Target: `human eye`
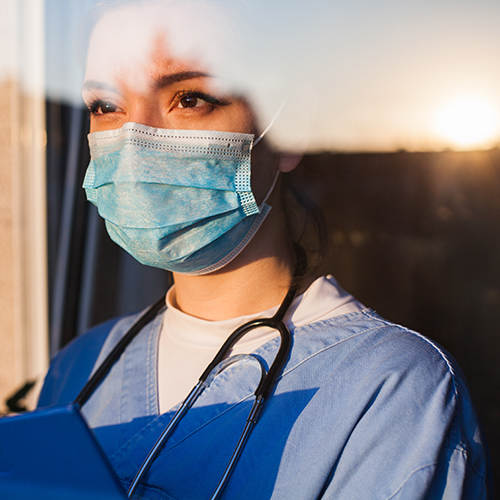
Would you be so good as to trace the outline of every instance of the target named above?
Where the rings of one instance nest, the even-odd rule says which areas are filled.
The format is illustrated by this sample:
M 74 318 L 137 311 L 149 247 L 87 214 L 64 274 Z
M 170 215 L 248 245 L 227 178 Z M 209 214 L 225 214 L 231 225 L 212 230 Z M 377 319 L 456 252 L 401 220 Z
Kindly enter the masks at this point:
M 89 113 L 94 116 L 97 115 L 103 115 L 123 111 L 117 105 L 110 101 L 101 99 L 93 99 L 86 103 Z
M 174 108 L 187 109 L 208 107 L 212 108 L 229 104 L 226 100 L 221 100 L 204 92 L 194 91 L 181 91 L 174 97 Z

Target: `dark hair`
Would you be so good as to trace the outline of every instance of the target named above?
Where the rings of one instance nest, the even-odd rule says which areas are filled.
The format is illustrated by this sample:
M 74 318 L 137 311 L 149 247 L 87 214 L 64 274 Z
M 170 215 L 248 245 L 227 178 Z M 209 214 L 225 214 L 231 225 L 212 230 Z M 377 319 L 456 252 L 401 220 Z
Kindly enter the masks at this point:
M 308 274 L 318 274 L 326 261 L 328 250 L 328 231 L 323 211 L 306 192 L 303 187 L 302 177 L 296 170 L 282 175 L 281 194 L 281 201 L 286 220 L 287 230 L 289 236 L 293 242 L 300 245 L 306 251 L 308 258 Z

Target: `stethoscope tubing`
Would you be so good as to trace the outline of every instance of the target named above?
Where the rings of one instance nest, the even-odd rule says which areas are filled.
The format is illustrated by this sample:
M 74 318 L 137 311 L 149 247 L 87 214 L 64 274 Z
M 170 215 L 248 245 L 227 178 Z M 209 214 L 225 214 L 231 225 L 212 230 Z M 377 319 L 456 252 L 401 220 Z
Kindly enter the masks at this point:
M 267 372 L 261 360 L 253 356 L 259 363 L 261 367 L 261 378 L 255 393 L 255 399 L 241 435 L 229 462 L 210 500 L 216 500 L 222 492 L 230 477 L 252 430 L 260 415 L 265 401 L 269 395 L 274 384 L 286 361 L 291 349 L 291 336 L 289 331 L 282 320 L 297 293 L 300 281 L 305 271 L 306 264 L 304 250 L 296 244 L 297 261 L 291 285 L 282 303 L 273 317 L 253 320 L 239 327 L 229 336 L 211 362 L 202 374 L 198 382 L 182 403 L 150 451 L 133 479 L 126 495 L 131 499 L 142 479 L 169 437 L 185 414 L 192 406 L 207 386 L 207 380 L 219 373 L 218 369 L 223 363 L 232 347 L 247 333 L 257 328 L 266 327 L 278 330 L 280 335 L 280 345 L 272 365 Z M 74 401 L 79 407 L 83 406 L 107 375 L 128 345 L 147 324 L 154 319 L 160 310 L 165 307 L 165 297 L 162 297 L 146 311 L 133 325 L 112 350 L 87 382 Z M 226 358 L 230 364 L 232 358 Z
M 165 295 L 146 310 L 138 319 L 116 345 L 89 379 L 76 398 L 73 403 L 77 405 L 81 408 L 88 400 L 106 376 L 130 343 L 145 326 L 156 317 L 158 313 L 165 305 Z
M 149 453 L 133 479 L 127 493 L 128 497 L 131 498 L 155 458 L 168 439 L 183 416 L 205 389 L 207 379 L 212 373 L 224 360 L 227 353 L 245 334 L 257 328 L 266 327 L 277 329 L 280 334 L 281 340 L 279 349 L 269 370 L 266 371 L 261 361 L 257 358 L 262 370 L 262 376 L 255 393 L 255 400 L 244 428 L 229 462 L 213 494 L 210 498 L 214 500 L 220 495 L 230 477 L 249 435 L 259 416 L 266 398 L 271 389 L 276 378 L 287 359 L 291 346 L 291 336 L 289 331 L 281 320 L 277 320 L 276 315 L 271 318 L 260 319 L 251 321 L 241 326 L 230 335 L 212 361 L 204 371 L 198 382 L 181 405 Z M 288 292 L 286 300 L 291 303 L 295 294 Z
M 163 431 L 153 447 L 150 451 L 133 479 L 131 484 L 127 492 L 127 496 L 131 498 L 143 477 L 158 454 L 163 445 L 184 415 L 191 407 L 204 389 L 204 385 L 202 382 L 198 382 L 181 405 L 172 418 L 167 426 Z
M 259 396 L 254 402 L 246 422 L 245 426 L 229 462 L 220 481 L 210 499 L 211 500 L 216 500 L 224 489 L 231 475 L 253 427 L 256 424 L 261 412 L 265 401 L 263 396 Z

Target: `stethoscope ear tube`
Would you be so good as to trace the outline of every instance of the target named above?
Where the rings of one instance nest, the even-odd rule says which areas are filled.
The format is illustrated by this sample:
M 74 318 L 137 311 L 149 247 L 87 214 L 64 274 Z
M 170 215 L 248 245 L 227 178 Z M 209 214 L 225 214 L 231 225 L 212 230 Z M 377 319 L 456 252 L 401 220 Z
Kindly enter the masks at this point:
M 207 367 L 199 379 L 201 382 L 205 381 L 214 368 L 227 356 L 231 348 L 245 335 L 252 330 L 261 327 L 266 327 L 278 330 L 281 338 L 281 342 L 279 350 L 266 378 L 269 381 L 264 380 L 261 385 L 257 390 L 266 397 L 274 380 L 286 361 L 286 357 L 290 350 L 291 346 L 291 337 L 289 332 L 282 320 L 296 295 L 305 272 L 307 263 L 305 253 L 301 245 L 295 244 L 296 262 L 291 285 L 283 301 L 275 314 L 272 318 L 260 318 L 246 323 L 235 330 L 226 340 L 212 361 Z
M 245 426 L 233 453 L 233 454 L 219 482 L 210 499 L 211 500 L 216 500 L 224 489 L 231 475 L 248 438 L 253 427 L 255 425 L 262 410 L 265 399 L 261 396 L 256 398 L 253 405 L 246 422 Z
M 206 387 L 208 387 L 215 376 L 230 365 L 238 361 L 242 358 L 246 358 L 249 356 L 239 355 L 224 360 L 214 368 L 205 381 L 199 381 L 181 404 L 168 424 L 159 437 L 134 477 L 130 486 L 127 492 L 127 496 L 131 499 L 141 480 L 165 443 L 176 427 L 178 423 L 199 397 Z M 227 468 L 225 473 L 219 484 L 219 487 L 222 481 L 226 482 L 235 464 L 245 442 L 249 433 L 251 425 L 255 423 L 260 413 L 256 411 L 255 401 L 250 413 L 244 430 Z M 261 376 L 259 385 L 260 387 L 267 374 L 262 362 L 256 357 L 250 354 L 250 357 L 256 360 L 261 368 Z
M 163 431 L 153 447 L 150 451 L 133 479 L 126 495 L 131 499 L 140 482 L 159 452 L 165 442 L 189 408 L 191 407 L 204 389 L 204 385 L 200 382 L 198 382 L 181 405 L 172 418 L 167 426 Z
M 227 358 L 229 351 L 245 334 L 257 328 L 266 327 L 278 330 L 280 334 L 280 346 L 273 362 L 267 373 L 261 360 L 254 356 L 261 366 L 261 378 L 255 393 L 255 399 L 238 442 L 223 475 L 210 499 L 215 500 L 223 490 L 229 479 L 252 429 L 260 415 L 265 401 L 269 395 L 274 384 L 286 361 L 291 348 L 291 335 L 284 323 L 283 318 L 297 293 L 299 285 L 306 269 L 305 252 L 299 245 L 295 245 L 297 260 L 291 285 L 284 300 L 273 317 L 254 320 L 243 325 L 237 329 L 230 335 L 212 361 L 204 371 L 197 384 L 192 390 L 176 412 L 152 448 L 132 481 L 126 496 L 131 498 L 145 474 L 161 449 L 181 419 L 198 398 L 214 376 L 230 364 L 238 360 L 239 356 Z M 99 367 L 90 378 L 78 395 L 73 403 L 83 406 L 108 373 L 132 340 L 158 313 L 166 305 L 164 296 L 145 312 L 122 338 Z
M 165 305 L 165 296 L 164 296 L 147 309 L 144 313 L 132 326 L 129 330 L 120 340 L 98 368 L 93 374 L 82 389 L 74 401 L 79 407 L 83 406 L 107 375 L 133 338 L 152 320 Z

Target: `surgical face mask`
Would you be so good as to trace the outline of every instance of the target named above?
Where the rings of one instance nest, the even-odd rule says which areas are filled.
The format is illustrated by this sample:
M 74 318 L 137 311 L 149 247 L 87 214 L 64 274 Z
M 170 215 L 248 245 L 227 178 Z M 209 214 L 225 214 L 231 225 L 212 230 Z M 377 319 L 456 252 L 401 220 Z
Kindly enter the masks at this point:
M 89 134 L 91 160 L 83 183 L 89 201 L 96 205 L 112 239 L 143 264 L 191 275 L 205 274 L 220 269 L 236 257 L 252 238 L 272 208 L 265 203 L 275 183 L 259 208 L 251 189 L 250 174 L 251 170 L 250 157 L 254 135 L 237 133 L 205 131 L 157 129 L 134 123 L 127 123 L 120 129 Z

